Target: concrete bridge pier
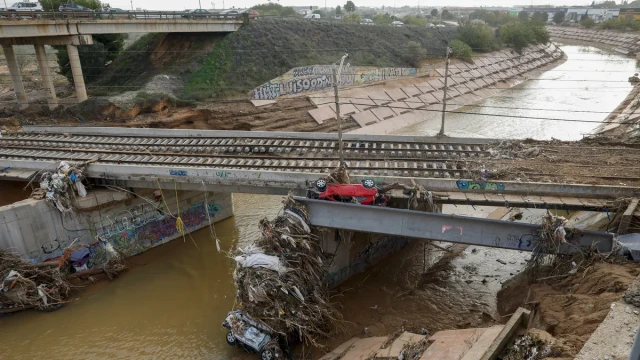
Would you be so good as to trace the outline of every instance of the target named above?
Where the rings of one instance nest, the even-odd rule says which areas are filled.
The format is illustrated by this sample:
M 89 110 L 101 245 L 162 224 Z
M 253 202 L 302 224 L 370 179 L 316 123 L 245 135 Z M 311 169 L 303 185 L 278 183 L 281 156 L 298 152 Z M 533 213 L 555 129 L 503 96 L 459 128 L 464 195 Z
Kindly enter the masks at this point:
M 52 76 L 51 75 L 44 45 L 42 44 L 34 44 L 37 62 L 41 74 L 42 80 L 43 85 L 47 94 L 47 102 L 50 110 L 54 110 L 59 105 L 58 100 L 56 94 Z
M 87 100 L 87 94 L 80 61 L 78 49 L 77 45 L 73 44 L 67 44 L 67 51 L 69 58 L 70 65 L 71 69 L 78 102 L 82 102 Z
M 3 44 L 2 48 L 5 55 L 11 79 L 15 94 L 21 110 L 26 109 L 28 106 L 26 95 L 22 78 L 15 53 L 12 45 L 7 45 Z

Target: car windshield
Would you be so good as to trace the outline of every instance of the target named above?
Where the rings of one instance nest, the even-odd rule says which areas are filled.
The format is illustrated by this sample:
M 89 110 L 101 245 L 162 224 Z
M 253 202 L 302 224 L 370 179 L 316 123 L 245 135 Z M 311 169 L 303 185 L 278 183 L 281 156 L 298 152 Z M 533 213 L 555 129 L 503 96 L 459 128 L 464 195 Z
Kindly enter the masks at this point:
M 10 7 L 17 7 L 21 6 L 21 3 L 15 3 Z

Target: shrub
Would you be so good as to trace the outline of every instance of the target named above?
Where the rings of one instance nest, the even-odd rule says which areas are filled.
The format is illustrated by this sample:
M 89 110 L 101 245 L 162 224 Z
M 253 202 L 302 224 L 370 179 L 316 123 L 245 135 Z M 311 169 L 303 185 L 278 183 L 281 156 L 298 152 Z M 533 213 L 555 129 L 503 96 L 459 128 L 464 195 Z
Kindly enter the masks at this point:
M 593 28 L 596 24 L 594 20 L 588 17 L 581 20 L 580 24 L 584 27 L 587 28 Z
M 499 30 L 500 37 L 503 43 L 512 47 L 519 52 L 524 48 L 530 44 L 545 43 L 549 42 L 549 35 L 543 25 L 535 21 L 519 22 L 515 21 L 510 23 L 500 26 Z
M 562 24 L 565 20 L 565 12 L 563 11 L 559 11 L 555 13 L 553 17 L 553 22 L 557 24 Z
M 467 61 L 471 61 L 473 51 L 471 47 L 465 43 L 460 40 L 457 39 L 450 41 L 449 46 L 451 49 L 451 56 L 457 58 L 463 59 Z
M 472 21 L 461 24 L 458 28 L 456 38 L 460 40 L 475 50 L 488 51 L 494 48 L 495 38 L 494 31 L 488 26 L 478 21 Z
M 420 67 L 421 63 L 426 57 L 427 53 L 420 43 L 413 41 L 409 41 L 406 48 L 406 53 L 407 61 L 412 64 L 412 66 L 416 67 Z

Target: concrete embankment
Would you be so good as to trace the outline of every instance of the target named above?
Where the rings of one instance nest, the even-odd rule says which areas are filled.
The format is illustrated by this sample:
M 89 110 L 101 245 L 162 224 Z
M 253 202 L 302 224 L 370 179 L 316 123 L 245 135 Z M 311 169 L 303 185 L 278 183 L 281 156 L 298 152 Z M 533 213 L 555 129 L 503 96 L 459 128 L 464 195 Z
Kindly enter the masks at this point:
M 86 197 L 78 199 L 72 213 L 62 213 L 44 200 L 28 199 L 0 207 L 0 248 L 13 250 L 29 261 L 36 263 L 59 257 L 70 246 L 86 245 L 92 252 L 90 266 L 99 266 L 106 260 L 99 250 L 104 241 L 110 243 L 117 251 L 125 256 L 131 256 L 183 236 L 176 225 L 177 217 L 181 218 L 187 233 L 209 225 L 209 215 L 213 223 L 234 215 L 231 194 L 225 193 L 204 193 L 200 191 L 166 191 L 162 194 L 150 190 L 138 189 L 136 194 L 125 191 L 103 190 L 92 190 Z
M 363 134 L 386 134 L 423 121 L 441 112 L 443 107 L 445 71 L 444 63 L 433 68 L 429 76 L 384 83 L 377 85 L 348 89 L 340 91 L 341 115 L 354 121 L 361 127 L 349 132 Z M 509 49 L 485 54 L 474 59 L 473 63 L 454 62 L 450 65 L 447 83 L 447 111 L 452 111 L 494 95 L 503 90 L 519 84 L 538 73 L 557 65 L 563 57 L 563 52 L 553 44 L 529 46 L 520 54 Z M 308 97 L 318 107 L 308 112 L 320 126 L 326 121 L 335 119 L 335 107 L 332 93 L 325 92 Z
M 635 56 L 640 50 L 640 34 L 632 33 L 626 33 L 615 31 L 599 30 L 587 29 L 575 27 L 548 26 L 547 29 L 551 37 L 556 38 L 560 38 L 576 40 L 592 43 L 599 43 L 605 45 L 611 46 L 618 52 L 627 55 Z

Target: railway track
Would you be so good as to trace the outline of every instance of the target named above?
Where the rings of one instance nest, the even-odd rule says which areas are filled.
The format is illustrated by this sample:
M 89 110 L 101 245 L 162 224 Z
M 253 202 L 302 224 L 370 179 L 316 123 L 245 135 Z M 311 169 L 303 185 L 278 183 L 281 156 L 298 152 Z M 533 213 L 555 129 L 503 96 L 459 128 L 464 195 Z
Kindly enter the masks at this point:
M 175 167 L 203 167 L 227 169 L 262 170 L 297 172 L 326 173 L 338 165 L 338 141 L 314 140 L 312 135 L 305 139 L 255 138 L 132 136 L 115 136 L 59 134 L 17 133 L 5 136 L 0 141 L 0 159 L 59 161 L 63 160 L 82 161 L 97 159 L 99 163 Z M 444 178 L 461 177 L 465 170 L 460 160 L 482 159 L 487 156 L 486 144 L 433 143 L 412 141 L 345 141 L 345 158 L 351 172 L 358 175 L 387 176 L 412 176 Z

